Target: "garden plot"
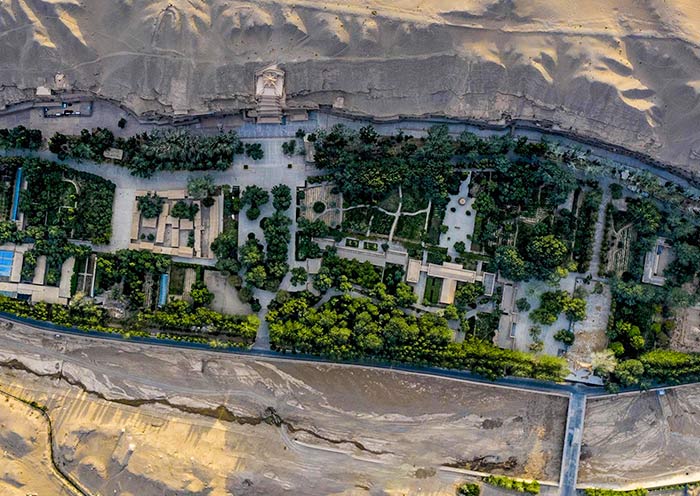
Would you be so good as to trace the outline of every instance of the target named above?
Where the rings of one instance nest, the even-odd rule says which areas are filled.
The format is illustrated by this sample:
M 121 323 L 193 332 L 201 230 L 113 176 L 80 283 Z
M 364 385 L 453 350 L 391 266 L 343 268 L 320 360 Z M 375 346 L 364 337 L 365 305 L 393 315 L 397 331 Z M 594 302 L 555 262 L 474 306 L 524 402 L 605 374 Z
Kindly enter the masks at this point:
M 680 311 L 677 320 L 676 327 L 671 338 L 671 348 L 678 351 L 691 352 L 700 352 L 700 307 L 697 306 L 692 308 L 687 308 Z
M 316 185 L 305 188 L 303 198 L 300 203 L 300 215 L 305 218 L 311 221 L 319 219 L 330 227 L 340 226 L 343 220 L 342 205 L 342 194 L 338 193 L 334 193 L 336 186 L 329 184 L 322 185 Z
M 609 285 L 603 283 L 584 285 L 589 294 L 586 297 L 586 319 L 580 322 L 576 322 L 573 327 L 575 338 L 574 344 L 567 350 L 567 357 L 574 369 L 585 368 L 590 368 L 592 353 L 605 349 L 608 340 L 606 331 L 610 314 L 610 307 L 612 298 Z M 581 285 L 583 281 L 579 280 L 576 285 Z
M 530 319 L 529 312 L 519 312 L 515 321 L 516 327 L 513 348 L 525 352 L 529 351 L 530 347 L 535 341 L 530 334 L 530 329 L 537 326 L 541 327 L 541 334 L 539 338 L 544 343 L 543 353 L 547 355 L 560 356 L 566 351 L 566 346 L 552 337 L 556 332 L 563 329 L 569 329 L 569 321 L 564 313 L 559 314 L 557 319 L 552 325 L 541 325 L 534 322 Z M 542 281 L 533 280 L 519 283 L 516 292 L 515 300 L 526 298 L 530 306 L 530 312 L 540 307 L 540 297 L 544 292 L 558 290 Z M 571 274 L 566 278 L 560 281 L 559 289 L 571 293 L 575 284 L 575 276 Z
M 19 172 L 20 160 L 12 158 L 4 158 L 0 163 L 0 220 L 12 220 L 12 207 L 15 194 L 16 182 L 21 173 Z

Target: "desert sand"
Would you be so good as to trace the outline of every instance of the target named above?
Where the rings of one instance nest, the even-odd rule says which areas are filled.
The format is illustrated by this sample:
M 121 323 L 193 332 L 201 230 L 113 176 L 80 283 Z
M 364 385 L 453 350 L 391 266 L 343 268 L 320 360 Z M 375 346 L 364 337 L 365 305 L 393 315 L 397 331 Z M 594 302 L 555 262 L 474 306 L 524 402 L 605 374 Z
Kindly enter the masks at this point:
M 598 399 L 588 399 L 579 473 L 579 483 L 584 486 L 624 488 L 657 487 L 700 479 L 700 466 L 697 455 L 700 449 L 700 421 L 697 416 L 700 411 L 700 385 L 689 385 L 667 390 L 661 394 L 657 391 L 629 394 Z
M 323 364 L 302 363 L 100 341 L 77 337 L 56 338 L 51 334 L 16 325 L 0 335 L 0 389 L 45 406 L 53 424 L 58 464 L 82 485 L 101 494 L 211 494 L 420 494 L 453 495 L 455 484 L 465 479 L 465 469 L 558 481 L 568 400 L 562 397 L 391 371 Z
M 700 113 L 700 4 L 694 0 L 432 0 L 360 0 L 353 2 L 294 0 L 211 0 L 203 3 L 186 0 L 17 0 L 0 2 L 0 105 L 31 99 L 38 85 L 89 92 L 116 101 L 140 115 L 151 114 L 226 112 L 253 107 L 254 71 L 272 62 L 286 69 L 289 106 L 331 105 L 339 96 L 344 98 L 344 111 L 378 117 L 435 114 L 502 122 L 508 117 L 549 122 L 562 129 L 630 148 L 689 171 L 700 172 L 700 136 L 697 131 Z
M 29 494 L 65 496 L 72 496 L 76 494 L 63 484 L 59 475 L 55 474 L 51 468 L 49 449 L 48 424 L 41 414 L 27 405 L 7 395 L 0 394 L 0 493 L 4 496 L 25 496 Z

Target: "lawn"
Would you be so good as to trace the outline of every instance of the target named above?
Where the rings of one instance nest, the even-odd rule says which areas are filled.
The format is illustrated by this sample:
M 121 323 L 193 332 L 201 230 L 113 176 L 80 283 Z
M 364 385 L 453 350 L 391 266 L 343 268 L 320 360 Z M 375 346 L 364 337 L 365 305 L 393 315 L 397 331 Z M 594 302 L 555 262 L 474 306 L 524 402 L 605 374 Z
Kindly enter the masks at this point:
M 397 224 L 397 228 L 395 234 L 397 237 L 413 241 L 420 241 L 426 219 L 425 214 L 411 216 L 401 215 Z
M 394 217 L 376 209 L 372 209 L 371 232 L 380 235 L 389 235 L 392 226 L 394 221 Z
M 427 198 L 424 194 L 420 194 L 412 188 L 404 188 L 402 191 L 403 196 L 402 203 L 402 212 L 413 213 L 427 208 L 429 203 Z
M 443 281 L 441 278 L 437 278 L 429 276 L 427 279 L 426 284 L 424 295 L 424 300 L 430 304 L 435 305 L 439 302 L 439 299 L 442 287 Z
M 185 281 L 186 267 L 182 265 L 178 264 L 173 264 L 171 269 L 170 276 L 169 293 L 171 294 L 180 296 L 184 294 L 184 285 Z
M 438 207 L 434 203 L 431 208 L 429 221 L 428 228 L 428 242 L 435 245 L 439 244 L 442 223 L 445 215 L 445 206 Z
M 347 210 L 343 212 L 343 219 L 342 226 L 343 230 L 350 232 L 354 232 L 362 234 L 365 234 L 369 226 L 369 208 L 364 207 Z
M 399 199 L 398 190 L 393 190 L 377 205 L 387 211 L 394 212 L 398 209 L 399 203 Z
M 364 249 L 366 249 L 372 251 L 378 251 L 379 246 L 378 245 L 377 243 L 368 241 L 365 241 L 363 244 Z

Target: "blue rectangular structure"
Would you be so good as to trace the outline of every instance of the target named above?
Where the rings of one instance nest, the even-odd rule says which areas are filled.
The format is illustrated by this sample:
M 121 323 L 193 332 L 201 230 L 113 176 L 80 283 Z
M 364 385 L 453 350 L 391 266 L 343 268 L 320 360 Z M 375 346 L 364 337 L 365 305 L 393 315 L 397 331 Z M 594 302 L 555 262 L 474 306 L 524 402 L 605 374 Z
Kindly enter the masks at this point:
M 21 167 L 17 169 L 17 173 L 14 187 L 14 191 L 12 207 L 11 212 L 11 221 L 18 221 L 18 205 L 20 197 L 20 192 L 22 177 L 22 169 Z
M 14 256 L 14 252 L 5 250 L 0 250 L 0 277 L 8 277 L 11 275 Z
M 169 274 L 163 273 L 161 276 L 160 282 L 159 293 L 158 306 L 161 307 L 165 305 L 167 301 L 169 281 Z

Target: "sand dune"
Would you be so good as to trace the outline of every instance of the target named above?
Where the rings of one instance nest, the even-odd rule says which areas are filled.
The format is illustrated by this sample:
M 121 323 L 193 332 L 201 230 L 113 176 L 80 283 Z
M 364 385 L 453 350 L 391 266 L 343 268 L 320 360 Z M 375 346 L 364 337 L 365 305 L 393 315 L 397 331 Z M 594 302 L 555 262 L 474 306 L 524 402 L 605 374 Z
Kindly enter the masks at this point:
M 362 0 L 355 2 L 268 0 L 264 1 L 110 0 L 17 0 L 0 4 L 0 104 L 28 98 L 36 85 L 53 84 L 55 73 L 64 73 L 71 87 L 120 101 L 138 113 L 185 111 L 197 113 L 252 106 L 253 72 L 265 64 L 278 61 L 288 72 L 289 101 L 299 104 L 331 104 L 337 96 L 344 96 L 347 111 L 376 116 L 442 114 L 497 121 L 505 116 L 551 121 L 565 129 L 626 146 L 687 169 L 700 171 L 700 136 L 696 131 L 700 116 L 700 4 L 692 0 L 587 0 L 583 1 L 511 0 Z

